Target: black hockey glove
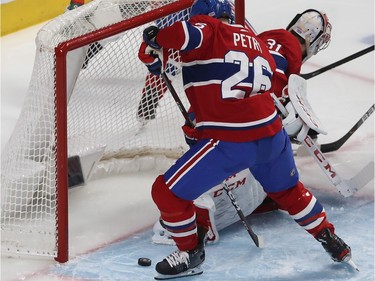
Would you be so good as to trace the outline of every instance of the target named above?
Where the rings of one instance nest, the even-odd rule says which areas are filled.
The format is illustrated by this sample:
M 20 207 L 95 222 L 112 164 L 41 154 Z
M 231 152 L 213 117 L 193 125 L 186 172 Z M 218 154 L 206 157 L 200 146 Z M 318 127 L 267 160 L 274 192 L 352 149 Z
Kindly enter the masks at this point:
M 154 49 L 159 50 L 161 49 L 161 47 L 156 41 L 156 37 L 159 31 L 159 28 L 155 26 L 149 26 L 151 27 L 147 27 L 143 32 L 143 39 L 145 43 L 149 46 Z

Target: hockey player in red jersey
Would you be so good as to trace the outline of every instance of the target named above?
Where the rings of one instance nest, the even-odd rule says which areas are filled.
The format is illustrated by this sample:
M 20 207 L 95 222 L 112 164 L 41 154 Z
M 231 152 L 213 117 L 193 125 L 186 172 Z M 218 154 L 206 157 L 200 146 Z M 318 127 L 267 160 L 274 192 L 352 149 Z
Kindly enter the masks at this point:
M 192 7 L 190 21 L 177 22 L 171 26 L 160 30 L 156 27 L 149 27 L 144 32 L 144 40 L 139 51 L 139 57 L 151 70 L 161 63 L 154 50 L 169 48 L 181 50 L 182 72 L 185 92 L 195 113 L 198 142 L 193 146 L 163 175 L 158 176 L 152 187 L 152 197 L 160 211 L 163 225 L 173 237 L 178 249 L 156 265 L 157 279 L 167 279 L 202 273 L 201 265 L 205 260 L 204 241 L 200 226 L 196 222 L 196 216 L 193 201 L 210 188 L 220 183 L 233 174 L 248 168 L 260 183 L 267 194 L 281 206 L 307 231 L 319 240 L 334 260 L 339 262 L 351 257 L 351 249 L 335 234 L 333 225 L 328 222 L 324 208 L 314 196 L 300 182 L 288 136 L 282 127 L 281 121 L 276 111 L 271 95 L 276 65 L 265 44 L 252 31 L 237 25 L 228 25 L 233 20 L 228 0 L 196 0 Z
M 286 106 L 289 102 L 287 85 L 290 75 L 295 74 L 300 74 L 301 66 L 305 61 L 327 47 L 330 41 L 331 25 L 325 13 L 313 9 L 309 9 L 296 15 L 286 29 L 276 29 L 263 32 L 258 35 L 267 45 L 275 61 L 277 70 L 274 74 L 275 78 L 274 87 L 274 93 L 282 102 Z M 233 206 L 228 198 L 216 190 L 221 190 L 220 186 L 214 188 L 199 199 L 194 201 L 196 208 L 198 220 L 204 221 L 209 228 L 208 237 L 208 242 L 217 242 L 219 239 L 219 231 L 239 220 L 237 215 L 233 216 Z M 233 186 L 237 186 L 234 191 L 238 200 L 242 201 L 240 205 L 242 209 L 246 210 L 246 214 L 271 211 L 278 208 L 277 204 L 268 197 L 262 203 L 262 195 L 258 192 L 261 188 L 258 182 L 254 181 L 251 174 L 244 172 L 246 176 L 237 174 L 232 177 Z M 291 114 L 282 120 L 284 127 L 289 133 L 291 138 L 295 138 L 295 133 L 301 129 L 301 123 L 298 116 L 290 110 Z M 163 244 L 171 244 L 171 238 L 157 221 L 154 227 L 153 242 Z M 183 126 L 187 144 L 192 145 L 196 144 L 196 130 L 186 125 Z M 190 113 L 191 120 L 194 120 L 194 114 Z M 245 183 L 239 185 L 235 184 L 236 182 Z M 246 197 L 247 201 L 242 199 Z M 308 134 L 312 133 L 311 129 Z M 292 108 L 288 104 L 288 108 Z

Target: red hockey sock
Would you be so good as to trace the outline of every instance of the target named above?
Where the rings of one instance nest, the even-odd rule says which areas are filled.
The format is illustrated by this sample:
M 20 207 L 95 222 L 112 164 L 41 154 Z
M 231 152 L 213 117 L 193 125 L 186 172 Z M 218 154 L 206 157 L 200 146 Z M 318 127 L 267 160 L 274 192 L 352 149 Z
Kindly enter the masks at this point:
M 281 209 L 286 210 L 298 224 L 302 227 L 308 232 L 316 238 L 322 230 L 329 227 L 333 234 L 334 230 L 334 226 L 328 222 L 324 208 L 311 192 L 307 190 L 300 181 L 297 185 L 289 189 L 280 192 L 270 193 L 266 194 L 272 199 L 279 205 Z
M 195 209 L 192 201 L 185 200 L 178 197 L 173 194 L 166 185 L 163 176 L 159 176 L 155 181 L 152 188 L 152 198 L 159 209 L 161 213 L 161 217 L 165 228 L 169 231 L 179 250 L 183 250 L 185 251 L 195 249 L 198 243 L 197 234 L 196 218 Z

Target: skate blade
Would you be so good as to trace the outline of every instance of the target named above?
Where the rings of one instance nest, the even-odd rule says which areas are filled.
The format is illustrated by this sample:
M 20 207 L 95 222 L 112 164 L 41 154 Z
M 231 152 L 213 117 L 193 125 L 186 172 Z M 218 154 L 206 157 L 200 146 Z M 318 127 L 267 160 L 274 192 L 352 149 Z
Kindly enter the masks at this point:
M 202 274 L 203 272 L 203 268 L 202 270 L 200 266 L 198 266 L 194 268 L 181 273 L 176 275 L 167 275 L 159 274 L 159 273 L 153 278 L 156 280 L 167 280 L 180 278 L 193 276 Z
M 345 261 L 343 262 L 347 264 L 354 269 L 359 272 L 359 269 L 352 259 L 351 258 L 347 260 L 343 260 Z

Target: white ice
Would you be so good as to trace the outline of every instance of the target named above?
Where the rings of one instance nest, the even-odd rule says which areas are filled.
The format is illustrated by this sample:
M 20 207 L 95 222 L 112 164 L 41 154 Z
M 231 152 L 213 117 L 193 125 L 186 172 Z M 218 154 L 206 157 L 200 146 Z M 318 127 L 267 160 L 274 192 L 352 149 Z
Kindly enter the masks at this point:
M 348 267 L 333 263 L 320 245 L 285 214 L 276 212 L 250 217 L 250 221 L 257 233 L 265 237 L 265 248 L 259 250 L 255 247 L 241 224 L 236 224 L 223 231 L 220 243 L 206 247 L 207 257 L 202 276 L 189 278 L 185 280 L 354 280 L 374 280 L 374 181 L 351 197 L 343 198 L 335 189 L 310 156 L 297 156 L 296 160 L 301 173 L 301 179 L 323 204 L 331 221 L 335 224 L 337 233 L 353 248 L 353 258 L 360 269 L 358 273 Z M 1 280 L 153 280 L 154 267 L 144 268 L 137 265 L 137 258 L 143 256 L 150 257 L 154 264 L 172 251 L 174 247 L 153 245 L 150 241 L 152 224 L 157 220 L 158 213 L 150 197 L 150 187 L 159 171 L 153 170 L 148 172 L 134 173 L 93 181 L 85 186 L 71 190 L 69 196 L 70 248 L 70 261 L 64 265 L 58 265 L 53 260 L 27 257 L 10 258 L 2 254 L 1 265 Z M 282 1 L 274 0 L 252 1 L 246 3 L 246 16 L 258 32 L 269 29 L 285 27 L 295 14 L 309 8 L 313 8 L 326 11 L 333 25 L 331 45 L 307 62 L 302 73 L 313 71 L 374 44 L 374 0 L 351 1 L 347 0 L 318 0 L 310 1 L 288 0 Z M 373 52 L 308 80 L 308 96 L 313 107 L 329 134 L 318 138 L 320 143 L 331 142 L 343 136 L 367 110 L 374 102 L 374 56 Z M 1 148 L 6 143 L 17 120 L 28 86 L 34 61 L 35 47 L 34 40 L 40 24 L 1 38 Z M 339 151 L 326 155 L 343 178 L 349 178 L 356 174 L 365 164 L 374 159 L 374 118 L 370 117 Z

